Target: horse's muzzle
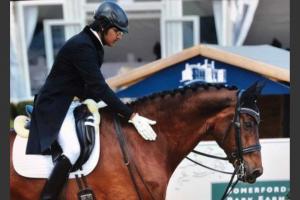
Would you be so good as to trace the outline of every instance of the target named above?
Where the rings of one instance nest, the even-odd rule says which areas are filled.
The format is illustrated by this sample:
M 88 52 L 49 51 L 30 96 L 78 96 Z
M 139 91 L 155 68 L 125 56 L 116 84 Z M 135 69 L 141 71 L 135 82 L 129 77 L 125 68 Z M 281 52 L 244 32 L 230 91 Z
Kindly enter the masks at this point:
M 246 174 L 243 181 L 248 183 L 252 183 L 251 184 L 256 182 L 256 178 L 257 178 L 262 175 L 263 171 L 263 169 L 261 168 L 257 168 L 255 169 L 249 173 L 246 173 Z

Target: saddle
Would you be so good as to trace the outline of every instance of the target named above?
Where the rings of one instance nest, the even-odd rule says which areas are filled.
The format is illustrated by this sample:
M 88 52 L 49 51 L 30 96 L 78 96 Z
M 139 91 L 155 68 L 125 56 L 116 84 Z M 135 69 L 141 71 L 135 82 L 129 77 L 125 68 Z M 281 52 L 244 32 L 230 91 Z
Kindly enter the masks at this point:
M 97 104 L 94 100 L 88 99 L 82 102 L 82 104 L 75 108 L 73 112 L 75 120 L 75 127 L 81 149 L 81 154 L 71 170 L 70 178 L 75 178 L 76 174 L 88 175 L 94 168 L 98 161 L 100 153 L 100 143 L 99 130 L 100 116 L 98 110 L 101 104 Z M 29 133 L 30 122 L 30 118 L 33 108 L 31 105 L 27 105 L 25 109 L 27 116 L 18 116 L 14 122 L 14 126 L 17 136 L 14 143 L 13 152 L 13 162 L 16 172 L 26 177 L 37 178 L 47 178 L 53 166 L 51 156 L 39 155 L 29 155 L 25 154 L 26 145 Z M 29 164 L 33 161 L 40 164 L 35 165 Z
M 81 168 L 82 165 L 87 161 L 91 154 L 95 144 L 95 134 L 94 119 L 93 115 L 86 104 L 83 103 L 75 108 L 73 112 L 75 120 L 76 131 L 77 135 L 80 145 L 81 149 L 79 157 L 75 163 L 72 168 L 72 171 L 75 171 Z M 57 142 L 55 142 L 54 145 L 54 151 L 50 153 L 52 153 L 53 160 L 59 156 L 62 152 L 62 151 Z M 29 118 L 30 117 L 31 117 L 33 109 L 33 105 L 26 105 L 25 107 L 25 111 Z M 28 122 L 26 123 L 24 128 L 29 129 L 30 125 L 30 121 L 26 121 Z

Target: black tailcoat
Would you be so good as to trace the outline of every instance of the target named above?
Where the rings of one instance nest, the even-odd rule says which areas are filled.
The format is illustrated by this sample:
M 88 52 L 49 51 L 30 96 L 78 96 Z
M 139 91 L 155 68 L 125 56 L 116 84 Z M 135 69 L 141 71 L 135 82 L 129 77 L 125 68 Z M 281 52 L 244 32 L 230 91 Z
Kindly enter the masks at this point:
M 116 112 L 127 118 L 132 114 L 132 110 L 127 105 L 123 104 L 107 84 L 100 70 L 103 60 L 104 52 L 103 47 L 97 37 L 93 34 L 87 25 L 83 31 L 69 39 L 60 50 L 55 60 L 51 70 L 43 86 L 35 97 L 28 142 L 26 152 L 28 154 L 39 154 L 47 152 L 57 137 L 61 126 L 70 104 L 75 96 L 81 99 L 89 98 L 93 99 L 97 102 L 102 100 Z

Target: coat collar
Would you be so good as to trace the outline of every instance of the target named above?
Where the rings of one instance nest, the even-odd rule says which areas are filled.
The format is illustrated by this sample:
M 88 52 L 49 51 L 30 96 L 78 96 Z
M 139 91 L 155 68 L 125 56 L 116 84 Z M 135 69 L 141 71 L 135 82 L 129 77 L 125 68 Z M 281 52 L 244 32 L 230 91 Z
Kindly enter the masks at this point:
M 92 40 L 92 41 L 96 47 L 97 49 L 98 50 L 102 50 L 103 52 L 103 47 L 101 43 L 98 38 L 94 35 L 92 31 L 91 31 L 89 26 L 85 26 L 85 29 L 84 27 L 83 32 L 87 33 L 89 35 Z

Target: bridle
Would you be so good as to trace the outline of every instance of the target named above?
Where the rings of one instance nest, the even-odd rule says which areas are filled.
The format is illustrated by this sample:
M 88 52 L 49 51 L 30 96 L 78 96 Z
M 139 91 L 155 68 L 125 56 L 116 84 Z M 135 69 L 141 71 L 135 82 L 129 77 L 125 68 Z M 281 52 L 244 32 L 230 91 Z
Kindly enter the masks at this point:
M 217 159 L 228 160 L 232 160 L 234 164 L 235 168 L 233 173 L 214 169 L 197 162 L 189 157 L 185 157 L 189 160 L 199 165 L 212 170 L 228 174 L 232 174 L 231 178 L 222 197 L 222 200 L 226 199 L 226 198 L 231 192 L 238 182 L 239 180 L 243 180 L 246 174 L 244 162 L 243 155 L 262 150 L 259 141 L 258 143 L 244 148 L 242 145 L 241 136 L 241 129 L 240 114 L 247 114 L 253 117 L 259 126 L 260 120 L 260 113 L 250 108 L 242 107 L 241 103 L 241 99 L 244 92 L 244 90 L 239 90 L 237 93 L 237 103 L 235 109 L 235 113 L 232 121 L 230 126 L 234 125 L 235 131 L 235 136 L 236 146 L 237 146 L 236 150 L 230 153 L 228 157 L 221 157 L 208 154 L 194 150 L 191 152 L 201 155 Z M 222 144 L 223 143 L 230 129 L 230 127 L 225 134 Z M 235 175 L 237 175 L 237 180 L 232 184 Z
M 244 91 L 240 90 L 238 93 L 237 103 L 236 105 L 234 117 L 232 123 L 234 125 L 235 131 L 235 138 L 237 149 L 229 155 L 229 160 L 233 159 L 235 161 L 233 162 L 238 162 L 240 166 L 244 165 L 244 162 L 243 155 L 246 154 L 261 150 L 261 146 L 258 142 L 257 144 L 246 147 L 247 148 L 242 147 L 241 136 L 241 129 L 240 114 L 247 114 L 253 117 L 256 121 L 257 125 L 259 125 L 260 121 L 260 113 L 250 108 L 241 107 L 241 98 Z M 241 178 L 243 177 L 238 177 Z

